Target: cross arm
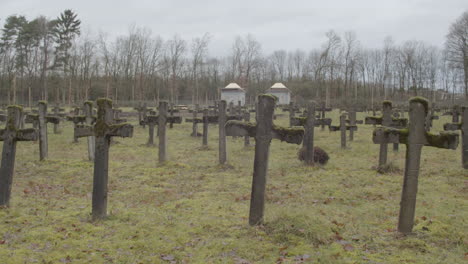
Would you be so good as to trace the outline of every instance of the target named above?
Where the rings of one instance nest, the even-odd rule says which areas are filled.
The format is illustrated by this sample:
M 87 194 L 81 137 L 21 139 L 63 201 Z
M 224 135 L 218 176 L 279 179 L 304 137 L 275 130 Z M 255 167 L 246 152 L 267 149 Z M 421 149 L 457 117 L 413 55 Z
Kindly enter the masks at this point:
M 60 118 L 55 116 L 46 116 L 46 122 L 48 123 L 59 124 L 60 122 Z
M 67 121 L 70 121 L 74 123 L 84 123 L 86 120 L 86 116 L 82 115 L 83 116 L 79 115 L 81 116 L 68 116 L 66 117 Z
M 392 118 L 392 122 L 390 126 L 396 128 L 402 128 L 407 127 L 408 123 L 408 119 L 406 118 Z
M 182 117 L 180 116 L 168 116 L 167 119 L 167 123 L 180 124 L 182 123 Z
M 409 130 L 407 129 L 399 129 L 384 127 L 379 127 L 374 130 L 373 135 L 373 142 L 377 144 L 393 143 L 408 144 Z M 437 134 L 426 132 L 424 136 L 425 136 L 425 140 L 424 146 L 430 146 L 439 148 L 450 149 L 456 149 L 458 145 L 459 135 L 455 132 L 441 132 Z
M 458 133 L 450 131 L 442 131 L 438 134 L 436 134 L 428 132 L 426 134 L 426 138 L 427 142 L 426 146 L 430 146 L 439 148 L 450 149 L 456 149 L 458 145 L 459 141 L 459 137 Z
M 75 136 L 78 137 L 85 137 L 94 136 L 94 130 L 93 126 L 85 125 L 77 125 L 74 130 Z
M 367 125 L 381 125 L 382 123 L 383 118 L 382 117 L 378 117 L 370 116 L 369 117 L 365 117 L 365 119 L 364 123 Z
M 27 114 L 24 121 L 26 122 L 24 123 L 33 123 L 39 120 L 39 115 L 37 114 Z
M 408 133 L 408 129 L 400 129 L 385 127 L 377 127 L 373 132 L 373 138 L 372 136 L 373 143 L 377 144 L 396 143 L 407 144 Z
M 186 118 L 185 121 L 189 123 L 201 123 L 203 122 L 202 118 Z
M 332 119 L 330 118 L 326 118 L 322 119 L 318 118 L 314 120 L 314 126 L 318 127 L 319 126 L 323 125 L 330 126 L 332 122 Z M 306 117 L 294 117 L 290 120 L 292 120 L 292 125 L 295 126 L 304 126 L 306 121 Z
M 134 136 L 133 135 L 133 126 L 127 123 L 121 123 L 119 124 L 114 124 L 109 126 L 107 131 L 106 134 L 108 136 L 130 137 Z
M 443 125 L 443 129 L 446 131 L 450 131 L 459 130 L 461 129 L 462 125 L 461 123 L 447 123 Z
M 23 129 L 17 130 L 16 136 L 16 140 L 19 141 L 36 141 L 38 138 L 38 130 L 37 130 L 33 128 L 29 128 L 27 129 Z
M 341 126 L 333 126 L 329 125 L 329 131 L 333 132 L 335 131 L 339 131 L 341 128 Z M 354 125 L 355 126 L 347 125 L 346 126 L 346 130 L 358 131 L 358 127 Z
M 273 125 L 272 132 L 272 138 L 278 139 L 282 141 L 286 141 L 288 143 L 301 144 L 303 138 L 304 132 L 304 128 L 286 128 L 278 126 Z M 243 136 L 256 137 L 256 124 L 248 122 L 244 122 L 235 120 L 231 120 L 226 123 L 225 127 L 227 136 Z

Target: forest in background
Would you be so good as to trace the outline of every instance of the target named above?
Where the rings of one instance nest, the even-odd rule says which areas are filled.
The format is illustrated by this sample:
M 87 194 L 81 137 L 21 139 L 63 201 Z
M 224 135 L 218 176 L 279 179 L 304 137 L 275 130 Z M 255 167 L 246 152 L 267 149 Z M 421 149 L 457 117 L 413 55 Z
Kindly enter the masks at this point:
M 42 16 L 31 19 L 21 15 L 13 15 L 1 19 L 3 23 L 0 34 L 0 104 L 23 104 L 32 107 L 37 100 L 46 100 L 52 103 L 66 105 L 80 104 L 86 100 L 107 97 L 122 104 L 130 105 L 140 101 L 155 102 L 162 99 L 178 104 L 208 103 L 219 98 L 219 89 L 234 81 L 247 90 L 247 101 L 252 102 L 256 95 L 263 92 L 276 82 L 283 82 L 292 92 L 292 98 L 298 101 L 305 99 L 324 101 L 329 105 L 358 104 L 373 105 L 383 99 L 405 101 L 409 96 L 420 95 L 438 102 L 452 102 L 456 99 L 463 100 L 468 99 L 468 10 L 455 19 L 447 31 L 445 47 L 437 47 L 418 40 L 410 40 L 396 44 L 389 35 L 378 50 L 363 47 L 353 30 L 341 35 L 332 30 L 326 32 L 326 41 L 319 47 L 313 47 L 309 50 L 277 50 L 268 54 L 262 51 L 262 46 L 253 35 L 233 36 L 232 46 L 226 48 L 226 56 L 210 56 L 209 47 L 211 37 L 209 33 L 189 40 L 177 35 L 166 40 L 146 27 L 130 26 L 127 34 L 111 39 L 105 33 L 91 34 L 82 33 L 80 15 L 71 10 L 66 10 L 53 19 Z

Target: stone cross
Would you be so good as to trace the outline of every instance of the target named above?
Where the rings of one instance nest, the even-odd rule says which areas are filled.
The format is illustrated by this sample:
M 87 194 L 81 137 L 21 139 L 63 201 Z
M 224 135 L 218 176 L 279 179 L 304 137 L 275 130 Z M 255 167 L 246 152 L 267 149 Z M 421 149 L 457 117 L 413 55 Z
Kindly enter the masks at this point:
M 76 128 L 78 124 L 83 124 L 86 120 L 86 116 L 82 115 L 79 115 L 80 108 L 76 107 L 73 112 L 73 114 L 66 117 L 67 121 L 70 121 L 74 123 L 74 131 L 77 131 Z M 78 137 L 75 133 L 73 139 L 74 137 L 73 143 L 78 143 Z
M 326 112 L 328 112 L 332 111 L 332 108 L 326 107 L 326 106 L 325 102 L 322 102 L 320 108 L 316 109 L 316 110 L 320 112 L 321 116 L 320 118 L 325 120 Z M 322 124 L 321 127 L 322 130 L 324 130 L 325 126 L 325 124 Z
M 426 117 L 426 131 L 430 131 L 433 125 L 433 120 L 438 120 L 439 118 L 439 116 L 436 116 L 435 113 L 435 105 L 436 104 L 432 103 L 432 107 L 430 107 L 430 112 Z
M 149 138 L 148 136 L 147 146 L 154 146 L 154 128 L 157 124 L 159 127 L 160 121 L 160 114 L 158 115 L 147 115 L 145 119 L 145 120 L 139 123 L 145 123 L 149 128 L 148 133 L 149 131 Z M 163 124 L 175 124 L 173 123 L 179 124 L 183 121 L 181 116 L 172 116 L 167 117 L 167 107 L 166 109 L 166 114 L 165 118 L 166 122 Z M 157 133 L 159 137 L 160 135 L 160 131 L 158 127 L 158 131 Z M 160 107 L 161 105 L 161 101 L 159 105 Z
M 25 119 L 27 123 L 33 123 L 34 128 L 38 129 L 39 141 L 39 156 L 41 161 L 46 159 L 48 156 L 48 142 L 47 123 L 60 124 L 60 118 L 56 116 L 51 116 L 47 115 L 47 101 L 38 101 L 38 109 L 37 114 L 27 114 L 27 118 Z
M 315 109 L 316 105 L 315 101 L 310 101 L 307 105 L 307 114 L 304 126 L 305 129 L 303 143 L 303 147 L 305 148 L 305 152 L 304 159 L 305 163 L 310 166 L 314 165 L 314 129 L 316 125 L 315 124 Z
M 376 125 L 381 125 L 385 127 L 402 128 L 406 128 L 408 120 L 405 118 L 392 118 L 392 101 L 383 101 L 382 110 L 382 117 L 377 117 L 373 116 L 365 118 L 365 124 Z M 379 168 L 383 168 L 387 163 L 388 143 L 381 143 L 379 150 Z M 394 150 L 398 150 L 398 142 L 393 144 Z
M 338 126 L 329 126 L 329 131 L 333 132 L 336 131 L 341 131 L 341 148 L 344 149 L 346 148 L 346 131 L 349 130 L 353 130 L 357 131 L 358 127 L 355 125 L 346 125 L 346 121 L 347 113 L 342 113 L 340 116 L 340 125 Z
M 292 127 L 293 125 L 293 120 L 295 117 L 295 112 L 294 103 L 292 102 L 290 102 L 289 107 L 289 126 Z
M 457 123 L 459 122 L 460 108 L 458 105 L 455 105 L 451 108 L 453 109 L 443 114 L 446 115 L 451 115 L 452 117 L 452 123 Z
M 208 121 L 209 111 L 208 109 L 204 109 L 203 114 L 203 133 L 202 146 L 207 147 L 208 145 L 208 126 L 209 122 Z
M 92 202 L 92 217 L 94 220 L 106 217 L 107 213 L 108 171 L 110 139 L 115 136 L 124 137 L 132 137 L 133 133 L 133 126 L 127 123 L 114 124 L 113 121 L 112 100 L 101 98 L 96 101 L 98 108 L 97 119 L 94 126 L 82 125 L 77 125 L 75 129 L 77 137 L 84 137 L 95 136 L 95 148 L 94 171 L 93 183 Z
M 247 108 L 247 111 L 244 112 L 243 117 L 244 122 L 250 122 L 250 113 Z M 244 147 L 246 147 L 250 145 L 250 138 L 247 134 L 245 137 L 244 135 Z
M 9 206 L 9 204 L 11 193 L 14 170 L 16 151 L 16 147 L 17 141 L 36 141 L 38 138 L 38 131 L 32 128 L 24 129 L 19 129 L 23 109 L 19 106 L 9 106 L 7 109 L 7 123 L 5 129 L 0 129 L 0 141 L 3 141 L 3 148 L 0 169 L 0 207 Z
M 64 116 L 64 113 L 60 113 L 66 110 L 57 106 L 56 106 L 52 108 L 53 115 L 57 117 L 61 117 Z M 58 134 L 59 132 L 59 123 L 55 124 L 54 122 L 54 134 Z
M 148 111 L 146 103 L 142 103 L 140 102 L 139 106 L 134 108 L 134 109 L 138 111 L 138 118 L 139 124 L 145 128 L 146 123 L 141 121 L 144 121 L 147 115 L 147 111 Z
M 262 224 L 264 214 L 265 196 L 269 151 L 271 140 L 274 138 L 290 143 L 301 144 L 303 137 L 305 131 L 301 128 L 285 128 L 273 125 L 273 117 L 275 105 L 275 97 L 268 95 L 260 95 L 258 98 L 258 106 L 256 118 L 257 123 L 255 124 L 232 120 L 227 122 L 225 126 L 227 136 L 246 136 L 255 137 L 256 142 L 255 147 L 254 170 L 253 175 L 251 199 L 250 203 L 249 224 L 254 225 Z
M 466 107 L 461 107 L 461 122 L 459 123 L 448 123 L 444 124 L 444 130 L 449 131 L 457 130 L 461 130 L 462 140 L 462 146 L 461 150 L 462 158 L 462 165 L 464 169 L 468 169 L 468 108 Z
M 199 106 L 200 105 L 196 104 L 194 109 L 193 110 L 193 114 L 192 131 L 191 136 L 194 137 L 198 137 L 198 122 L 194 121 L 197 120 L 197 115 L 199 111 Z
M 421 153 L 423 146 L 428 146 L 449 149 L 456 149 L 458 142 L 458 134 L 453 132 L 441 132 L 439 135 L 430 133 L 425 130 L 425 118 L 428 112 L 428 102 L 425 98 L 416 97 L 410 99 L 409 124 L 408 129 L 398 129 L 386 127 L 379 127 L 374 130 L 373 135 L 373 141 L 377 144 L 395 143 L 406 144 L 406 151 L 405 172 L 400 206 L 400 210 L 398 227 L 398 231 L 404 233 L 411 233 L 414 222 L 416 200 L 418 185 L 418 178 L 419 174 Z
M 38 106 L 38 119 L 39 137 L 40 155 L 40 159 L 41 161 L 47 158 L 48 156 L 48 142 L 47 123 L 59 124 L 60 122 L 60 118 L 55 116 L 48 116 L 47 113 L 47 102 L 45 101 L 39 101 Z
M 357 112 L 354 108 L 352 106 L 348 112 L 348 120 L 345 121 L 351 126 L 356 126 L 356 124 L 363 124 L 363 121 L 361 120 L 357 120 Z M 350 130 L 349 131 L 349 140 L 352 141 L 354 140 L 354 130 L 352 129 Z
M 226 141 L 226 132 L 225 125 L 227 121 L 226 114 L 226 102 L 225 100 L 221 100 L 218 104 L 219 109 L 218 110 L 219 118 L 218 116 L 219 136 L 219 163 L 222 165 L 226 164 L 227 160 Z
M 85 101 L 83 107 L 84 112 L 85 116 L 85 121 L 86 125 L 90 126 L 96 122 L 96 118 L 93 114 L 93 102 L 91 101 Z M 95 153 L 94 154 L 95 148 L 95 143 L 96 139 L 94 135 L 92 135 L 87 137 L 88 149 L 88 158 L 90 161 L 94 161 Z

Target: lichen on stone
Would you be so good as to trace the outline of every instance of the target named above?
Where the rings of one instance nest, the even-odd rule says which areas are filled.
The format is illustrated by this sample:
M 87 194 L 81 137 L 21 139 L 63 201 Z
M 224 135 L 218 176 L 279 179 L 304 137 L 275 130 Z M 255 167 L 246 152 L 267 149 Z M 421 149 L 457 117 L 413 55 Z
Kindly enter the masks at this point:
M 410 101 L 410 104 L 414 102 L 415 103 L 419 103 L 423 105 L 425 110 L 425 114 L 427 115 L 429 111 L 429 103 L 427 99 L 423 97 L 417 96 L 416 97 L 412 97 L 409 101 Z

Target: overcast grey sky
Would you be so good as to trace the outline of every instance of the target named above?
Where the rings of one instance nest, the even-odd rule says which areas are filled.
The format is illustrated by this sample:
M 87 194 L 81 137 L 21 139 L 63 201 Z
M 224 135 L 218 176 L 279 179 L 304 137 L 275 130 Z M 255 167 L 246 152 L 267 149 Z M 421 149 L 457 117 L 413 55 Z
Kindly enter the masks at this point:
M 130 25 L 143 26 L 151 29 L 154 34 L 158 34 L 166 39 L 176 34 L 188 40 L 207 32 L 211 34 L 210 54 L 215 55 L 226 54 L 230 49 L 235 36 L 251 33 L 262 45 L 263 51 L 268 52 L 278 49 L 286 49 L 290 50 L 298 48 L 306 50 L 320 46 L 325 40 L 324 34 L 332 28 L 340 34 L 350 30 L 355 31 L 360 42 L 367 47 L 376 48 L 381 46 L 385 37 L 389 35 L 398 43 L 408 40 L 421 40 L 433 45 L 442 46 L 450 24 L 468 8 L 468 0 L 324 0 L 320 1 L 310 0 L 234 0 L 228 1 L 214 0 L 75 0 L 0 0 L 0 20 L 1 25 L 6 17 L 13 14 L 24 15 L 31 19 L 39 15 L 55 18 L 65 9 L 73 9 L 82 21 L 83 31 L 90 30 L 93 34 L 100 31 L 108 32 L 110 37 L 127 33 Z

